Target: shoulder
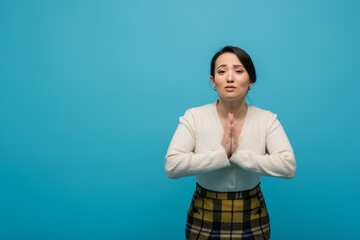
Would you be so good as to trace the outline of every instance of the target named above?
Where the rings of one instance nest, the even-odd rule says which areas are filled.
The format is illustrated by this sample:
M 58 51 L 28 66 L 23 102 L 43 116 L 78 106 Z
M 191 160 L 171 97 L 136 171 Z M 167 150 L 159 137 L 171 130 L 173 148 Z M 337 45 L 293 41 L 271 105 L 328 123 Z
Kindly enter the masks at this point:
M 267 109 L 262 108 L 252 105 L 250 105 L 251 109 L 252 109 L 252 113 L 254 117 L 265 122 L 272 122 L 277 119 L 277 114 Z
M 272 130 L 275 127 L 279 125 L 279 121 L 277 117 L 277 114 L 269 110 L 261 108 L 254 106 L 252 106 L 253 123 L 258 125 L 259 126 L 263 126 L 267 134 L 269 134 Z
M 208 103 L 210 104 L 206 104 L 189 108 L 187 109 L 183 115 L 184 116 L 180 116 L 179 119 L 180 123 L 185 123 L 185 122 L 194 127 L 195 127 L 196 123 L 198 124 L 202 124 L 204 121 L 208 120 L 212 113 L 212 108 L 214 108 L 214 103 Z
M 207 112 L 211 111 L 211 108 L 215 106 L 213 105 L 216 103 L 208 103 L 210 104 L 206 104 L 189 108 L 186 110 L 184 115 L 190 115 L 195 116 L 200 115 Z

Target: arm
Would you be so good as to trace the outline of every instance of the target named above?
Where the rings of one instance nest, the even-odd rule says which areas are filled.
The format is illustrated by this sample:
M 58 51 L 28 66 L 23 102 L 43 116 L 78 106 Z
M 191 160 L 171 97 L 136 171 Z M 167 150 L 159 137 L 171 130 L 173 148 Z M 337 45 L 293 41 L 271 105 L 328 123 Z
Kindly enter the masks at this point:
M 290 143 L 284 130 L 278 119 L 276 114 L 269 112 L 269 117 L 267 123 L 266 147 L 269 154 L 261 155 L 246 150 L 242 150 L 238 148 L 236 150 L 230 158 L 230 162 L 248 171 L 255 172 L 265 176 L 271 176 L 285 178 L 293 178 L 296 171 L 296 165 L 294 153 Z
M 181 177 L 198 175 L 199 174 L 212 171 L 230 166 L 230 164 L 225 149 L 220 145 L 218 149 L 204 153 L 196 154 L 192 151 L 195 149 L 195 138 L 196 134 L 195 129 L 195 121 L 190 109 L 185 112 L 184 116 L 179 118 L 179 124 L 174 134 L 168 149 L 165 159 L 165 169 L 168 177 L 176 179 Z

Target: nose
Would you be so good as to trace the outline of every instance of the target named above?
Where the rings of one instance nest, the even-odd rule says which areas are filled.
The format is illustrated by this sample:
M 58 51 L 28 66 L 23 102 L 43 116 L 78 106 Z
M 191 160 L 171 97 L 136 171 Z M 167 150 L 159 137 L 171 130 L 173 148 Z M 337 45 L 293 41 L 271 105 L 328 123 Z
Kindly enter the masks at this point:
M 229 72 L 228 70 L 227 81 L 228 82 L 233 82 L 233 74 L 231 70 Z

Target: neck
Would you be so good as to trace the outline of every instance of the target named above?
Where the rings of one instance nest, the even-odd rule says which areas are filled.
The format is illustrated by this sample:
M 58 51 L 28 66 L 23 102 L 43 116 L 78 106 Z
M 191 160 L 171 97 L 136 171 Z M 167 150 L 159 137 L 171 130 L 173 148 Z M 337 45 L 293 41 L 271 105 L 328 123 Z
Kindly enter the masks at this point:
M 228 116 L 228 113 L 233 113 L 234 117 L 234 119 L 242 119 L 240 118 L 246 117 L 245 116 L 247 112 L 247 105 L 245 101 L 245 99 L 233 101 L 228 101 L 221 98 L 220 97 L 217 101 L 217 107 L 221 115 L 225 118 L 229 117 Z

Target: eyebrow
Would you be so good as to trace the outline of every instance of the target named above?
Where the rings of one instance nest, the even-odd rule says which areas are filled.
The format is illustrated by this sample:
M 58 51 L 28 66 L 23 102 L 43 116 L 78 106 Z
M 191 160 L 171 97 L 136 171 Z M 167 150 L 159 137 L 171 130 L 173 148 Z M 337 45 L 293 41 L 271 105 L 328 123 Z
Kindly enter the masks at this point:
M 240 67 L 245 68 L 241 65 L 233 65 L 233 67 Z M 219 66 L 218 67 L 217 69 L 221 67 L 228 66 L 225 64 L 223 64 Z

